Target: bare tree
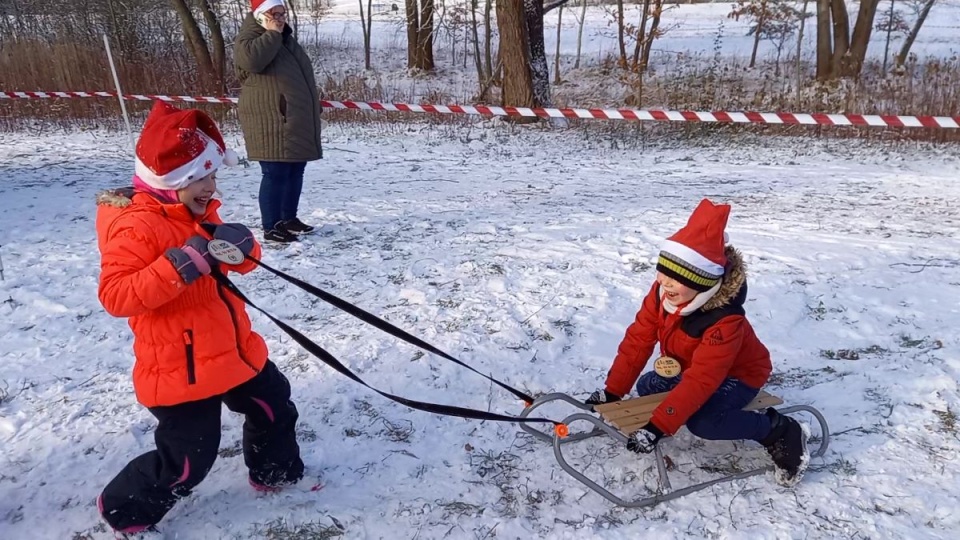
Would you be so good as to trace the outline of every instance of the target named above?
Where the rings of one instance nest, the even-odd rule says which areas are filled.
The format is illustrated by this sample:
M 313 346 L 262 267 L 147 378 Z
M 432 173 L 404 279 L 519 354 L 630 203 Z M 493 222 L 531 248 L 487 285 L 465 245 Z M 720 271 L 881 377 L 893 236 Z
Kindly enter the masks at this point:
M 801 62 L 802 54 L 802 45 L 805 27 L 805 23 L 808 16 L 807 12 L 809 0 L 803 0 L 803 3 L 800 15 L 800 21 L 797 41 L 796 64 L 796 86 L 797 100 L 796 107 L 800 106 L 801 91 L 802 83 L 802 66 Z
M 780 60 L 787 41 L 794 33 L 803 16 L 800 11 L 795 8 L 792 1 L 784 0 L 739 0 L 727 16 L 738 20 L 743 17 L 753 21 L 749 33 L 753 34 L 754 40 L 749 67 L 755 67 L 760 40 L 769 40 L 774 44 L 777 53 L 775 65 L 775 75 L 780 76 Z
M 648 4 L 651 11 L 649 18 L 650 24 L 648 29 L 645 25 L 642 31 L 643 50 L 638 69 L 645 72 L 649 65 L 651 52 L 654 41 L 663 36 L 666 31 L 660 27 L 662 14 L 665 10 L 664 5 L 664 0 L 654 0 Z M 646 18 L 643 23 L 646 24 Z
M 434 15 L 435 7 L 434 0 L 406 0 L 405 4 L 406 10 L 407 50 L 407 69 L 416 69 L 426 71 L 432 71 L 435 67 L 433 46 L 434 36 Z
M 627 58 L 625 38 L 625 26 L 624 7 L 623 0 L 617 0 L 616 5 L 616 16 L 617 32 L 619 52 L 619 65 L 624 68 L 627 66 Z
M 498 2 L 496 6 L 497 20 L 500 31 L 500 48 L 499 53 L 504 72 L 503 91 L 503 103 L 514 106 L 539 107 L 551 106 L 549 72 L 544 43 L 544 14 L 567 3 L 569 0 L 554 0 L 545 6 L 542 0 L 519 0 L 515 2 Z
M 866 54 L 880 0 L 861 0 L 851 37 L 845 0 L 817 0 L 817 35 L 817 77 L 822 80 L 840 77 L 855 77 L 860 75 Z M 831 23 L 833 32 L 832 39 L 830 35 Z
M 533 90 L 533 84 L 530 67 L 530 51 L 527 32 L 526 15 L 523 4 L 518 1 L 496 2 L 496 16 L 500 36 L 499 55 L 504 69 L 502 99 L 504 105 L 524 107 L 536 106 Z
M 372 0 L 367 0 L 366 12 L 364 9 L 364 4 L 363 0 L 358 0 L 360 11 L 360 19 L 363 35 L 364 57 L 364 65 L 367 70 L 371 70 L 371 44 L 372 22 Z
M 320 36 L 319 27 L 322 19 L 330 13 L 332 7 L 330 3 L 331 0 L 309 0 L 308 8 L 308 12 L 312 20 L 315 36 Z
M 494 77 L 494 70 L 492 58 L 492 18 L 491 14 L 493 5 L 491 0 L 485 0 L 484 15 L 484 54 L 485 74 L 488 81 L 491 81 Z
M 577 49 L 574 68 L 579 70 L 580 64 L 583 32 L 586 10 L 587 0 L 581 0 L 581 10 L 578 22 Z
M 223 84 L 222 69 L 218 77 L 209 47 L 197 21 L 185 0 L 170 0 L 172 5 L 180 20 L 184 38 L 196 62 L 200 77 L 206 89 L 222 91 Z M 221 34 L 221 48 L 223 43 Z
M 751 55 L 748 68 L 754 68 L 756 63 L 756 59 L 760 41 L 766 24 L 769 19 L 769 6 L 770 0 L 738 0 L 729 14 L 727 16 L 738 21 L 742 17 L 753 20 L 754 23 L 751 30 L 754 36 Z
M 874 21 L 879 4 L 879 0 L 861 0 L 858 15 L 854 26 L 849 55 L 841 65 L 841 75 L 853 77 L 860 75 L 874 25 Z
M 833 49 L 830 26 L 831 22 L 831 0 L 816 0 L 817 12 L 816 11 L 817 23 L 817 44 L 816 77 L 820 80 L 825 80 L 831 78 L 831 72 Z
M 561 5 L 558 10 L 558 20 L 556 36 L 555 61 L 554 64 L 554 84 L 558 85 L 562 82 L 561 78 L 560 69 L 561 34 L 562 24 L 563 5 Z
M 200 6 L 203 17 L 210 34 L 211 55 L 212 65 L 214 70 L 216 90 L 221 93 L 225 93 L 226 89 L 226 47 L 223 32 L 218 18 L 209 0 L 200 0 Z
M 925 0 L 919 11 L 917 18 L 898 54 L 896 58 L 896 64 L 898 68 L 904 65 L 909 54 L 911 48 L 922 26 L 926 20 L 932 8 L 937 0 Z
M 543 0 L 523 0 L 526 20 L 528 44 L 530 52 L 530 68 L 535 99 L 537 106 L 546 107 L 551 105 L 550 90 L 549 70 L 545 47 L 544 24 L 544 7 Z
M 480 49 L 479 24 L 477 13 L 478 7 L 478 0 L 471 0 L 470 4 L 471 18 L 471 31 L 473 43 L 473 53 L 475 65 L 477 73 L 477 78 L 481 94 L 483 93 L 486 78 Z

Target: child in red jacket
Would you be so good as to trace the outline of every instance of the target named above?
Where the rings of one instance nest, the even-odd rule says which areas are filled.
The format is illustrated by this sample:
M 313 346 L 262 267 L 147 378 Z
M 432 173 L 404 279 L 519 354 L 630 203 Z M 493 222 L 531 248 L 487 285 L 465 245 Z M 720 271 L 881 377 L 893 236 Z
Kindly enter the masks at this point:
M 200 110 L 181 110 L 158 101 L 147 119 L 136 149 L 136 171 L 132 187 L 107 191 L 98 195 L 97 230 L 101 261 L 99 300 L 111 315 L 127 318 L 134 336 L 133 384 L 138 401 L 159 421 L 154 434 L 156 448 L 134 459 L 108 483 L 97 501 L 99 512 L 111 527 L 121 533 L 136 533 L 153 527 L 208 474 L 219 453 L 222 405 L 245 416 L 242 444 L 250 484 L 259 491 L 274 490 L 301 480 L 304 468 L 294 430 L 298 417 L 288 380 L 269 359 L 266 343 L 252 328 L 243 301 L 212 278 L 212 272 L 249 272 L 256 267 L 241 256 L 229 260 L 235 264 L 222 264 L 209 253 L 210 238 L 233 245 L 240 254 L 260 257 L 260 247 L 249 229 L 238 223 L 223 223 L 217 212 L 221 202 L 215 199 L 217 168 L 236 161 L 212 119 Z
M 639 396 L 670 392 L 653 413 L 650 422 L 629 437 L 628 449 L 641 453 L 651 453 L 662 436 L 672 435 L 685 424 L 694 435 L 711 440 L 754 440 L 764 445 L 775 463 L 777 483 L 790 487 L 799 482 L 809 461 L 804 429 L 797 421 L 770 408 L 764 414 L 741 410 L 755 398 L 769 377 L 772 368 L 769 353 L 747 321 L 743 307 L 747 293 L 745 265 L 739 252 L 725 242 L 725 228 L 730 210 L 730 205 L 716 205 L 705 198 L 692 214 L 686 226 L 666 241 L 658 259 L 656 280 L 621 343 L 604 388 L 593 393 L 585 402 L 592 405 L 621 400 L 635 382 Z M 652 371 L 639 376 L 659 341 L 661 351 Z

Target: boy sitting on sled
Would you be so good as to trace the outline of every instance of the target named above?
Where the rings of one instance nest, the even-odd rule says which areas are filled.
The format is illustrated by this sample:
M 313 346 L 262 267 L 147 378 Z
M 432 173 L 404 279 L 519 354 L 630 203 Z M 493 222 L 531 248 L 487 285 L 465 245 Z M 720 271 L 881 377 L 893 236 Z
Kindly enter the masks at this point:
M 705 198 L 694 211 L 686 226 L 666 241 L 659 255 L 656 280 L 621 343 L 603 389 L 598 389 L 585 402 L 592 405 L 617 401 L 627 394 L 635 381 L 639 396 L 670 392 L 655 410 L 649 422 L 629 437 L 627 448 L 637 453 L 651 453 L 662 437 L 672 435 L 684 425 L 696 436 L 712 440 L 754 440 L 765 446 L 775 465 L 777 483 L 791 487 L 799 482 L 809 462 L 805 431 L 797 421 L 770 408 L 763 413 L 741 410 L 756 397 L 772 371 L 769 353 L 746 318 L 743 306 L 747 295 L 746 272 L 740 252 L 725 242 L 725 228 L 730 210 L 730 205 L 716 205 Z M 658 342 L 661 352 L 652 371 L 640 375 Z

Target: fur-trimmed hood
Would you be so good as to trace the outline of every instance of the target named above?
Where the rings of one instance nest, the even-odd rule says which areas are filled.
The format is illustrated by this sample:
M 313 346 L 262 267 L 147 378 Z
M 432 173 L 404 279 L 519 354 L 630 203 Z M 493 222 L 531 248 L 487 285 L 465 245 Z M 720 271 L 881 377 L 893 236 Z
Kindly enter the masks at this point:
M 747 277 L 746 267 L 741 252 L 731 245 L 726 245 L 725 252 L 727 262 L 721 286 L 715 295 L 703 305 L 702 310 L 707 311 L 724 307 L 733 304 L 741 305 L 745 302 L 747 289 L 746 285 Z
M 99 206 L 110 206 L 116 208 L 125 208 L 131 204 L 135 191 L 133 187 L 109 189 L 101 191 L 96 194 L 96 204 Z

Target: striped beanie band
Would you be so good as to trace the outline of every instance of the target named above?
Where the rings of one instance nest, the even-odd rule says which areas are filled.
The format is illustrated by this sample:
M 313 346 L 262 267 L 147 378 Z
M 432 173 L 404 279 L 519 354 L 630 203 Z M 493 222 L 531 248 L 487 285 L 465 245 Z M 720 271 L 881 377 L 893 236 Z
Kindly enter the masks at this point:
M 717 205 L 704 198 L 693 212 L 685 227 L 669 238 L 661 248 L 656 270 L 699 292 L 707 291 L 717 285 L 723 277 L 727 259 L 725 253 L 726 235 L 724 231 L 730 211 L 730 205 Z

